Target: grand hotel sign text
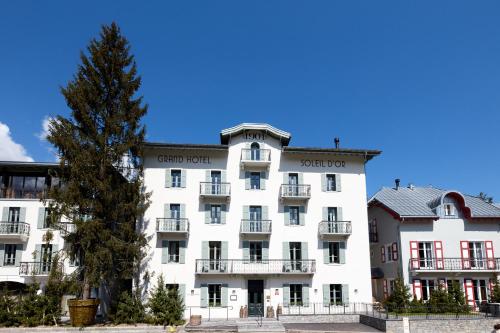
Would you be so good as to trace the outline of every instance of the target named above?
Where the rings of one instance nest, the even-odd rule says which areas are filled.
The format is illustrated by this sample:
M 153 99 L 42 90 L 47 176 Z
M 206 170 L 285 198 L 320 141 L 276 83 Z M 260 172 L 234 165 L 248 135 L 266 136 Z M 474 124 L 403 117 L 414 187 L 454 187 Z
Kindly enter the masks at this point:
M 157 160 L 158 158 L 158 162 L 165 163 L 182 163 L 184 162 L 194 164 L 211 164 L 210 158 L 209 156 L 195 155 L 184 156 L 182 155 L 158 155 Z

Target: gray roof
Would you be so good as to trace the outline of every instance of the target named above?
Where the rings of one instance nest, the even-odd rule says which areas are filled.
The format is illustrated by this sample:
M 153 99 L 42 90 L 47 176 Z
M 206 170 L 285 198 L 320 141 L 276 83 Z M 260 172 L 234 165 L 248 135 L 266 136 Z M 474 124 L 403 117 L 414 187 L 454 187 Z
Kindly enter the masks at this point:
M 283 147 L 282 150 L 285 153 L 297 153 L 302 154 L 307 153 L 318 154 L 341 155 L 345 155 L 364 156 L 367 161 L 371 159 L 376 156 L 381 154 L 380 150 L 355 149 L 343 148 L 331 148 L 309 147 L 293 147 L 289 146 L 287 147 Z
M 464 200 L 464 204 L 470 211 L 471 218 L 500 218 L 500 208 L 488 203 L 477 197 L 468 195 L 452 190 L 446 190 L 429 187 L 417 187 L 399 187 L 398 189 L 385 187 L 376 193 L 369 201 L 369 205 L 379 203 L 386 207 L 402 218 L 406 217 L 417 218 L 439 218 L 434 209 L 441 204 L 444 197 L 450 193 L 461 196 Z

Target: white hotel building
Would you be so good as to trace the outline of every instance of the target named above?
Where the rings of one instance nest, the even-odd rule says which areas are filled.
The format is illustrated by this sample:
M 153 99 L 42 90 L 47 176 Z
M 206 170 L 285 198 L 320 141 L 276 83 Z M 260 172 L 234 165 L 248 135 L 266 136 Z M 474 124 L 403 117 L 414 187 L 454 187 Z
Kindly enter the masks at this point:
M 490 298 L 493 280 L 496 274 L 500 274 L 500 258 L 494 255 L 500 253 L 500 208 L 488 203 L 477 197 L 463 194 L 457 191 L 415 186 L 400 187 L 398 179 L 395 188 L 384 188 L 375 194 L 369 201 L 368 213 L 369 217 L 372 276 L 374 298 L 381 301 L 391 293 L 394 279 L 400 276 L 409 287 L 414 296 L 419 299 L 428 300 L 432 291 L 440 285 L 445 288 L 455 282 L 460 286 L 469 305 L 478 306 Z
M 241 306 L 248 306 L 250 316 L 267 306 L 290 305 L 309 306 L 313 303 L 334 304 L 354 302 L 371 302 L 370 270 L 365 170 L 365 163 L 381 152 L 373 150 L 343 149 L 337 148 L 306 148 L 289 146 L 290 134 L 265 124 L 242 124 L 220 132 L 221 145 L 149 143 L 145 145 L 145 188 L 151 195 L 151 204 L 145 214 L 143 227 L 149 242 L 150 250 L 146 269 L 148 278 L 142 281 L 149 290 L 155 285 L 157 276 L 162 273 L 167 284 L 178 286 L 186 306 L 203 315 L 210 308 L 211 316 L 238 317 Z

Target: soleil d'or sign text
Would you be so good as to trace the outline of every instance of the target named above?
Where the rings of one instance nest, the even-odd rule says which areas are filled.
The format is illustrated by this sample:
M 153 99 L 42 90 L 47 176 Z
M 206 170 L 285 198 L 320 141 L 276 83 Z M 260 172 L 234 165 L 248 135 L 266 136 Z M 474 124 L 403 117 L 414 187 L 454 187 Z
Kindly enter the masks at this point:
M 346 162 L 345 161 L 337 160 L 321 160 L 301 159 L 300 163 L 302 167 L 331 167 L 344 168 L 346 164 Z

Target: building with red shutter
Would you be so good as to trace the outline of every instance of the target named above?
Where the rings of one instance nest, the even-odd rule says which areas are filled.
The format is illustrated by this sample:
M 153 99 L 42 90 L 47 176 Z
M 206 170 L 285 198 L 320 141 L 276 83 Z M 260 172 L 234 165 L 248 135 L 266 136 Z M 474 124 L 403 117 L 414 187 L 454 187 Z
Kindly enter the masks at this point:
M 382 301 L 392 292 L 395 278 L 401 277 L 417 299 L 428 300 L 432 291 L 439 287 L 448 288 L 454 283 L 458 284 L 463 291 L 468 304 L 477 306 L 482 303 L 489 300 L 495 277 L 500 273 L 500 208 L 477 197 L 464 194 L 458 191 L 438 189 L 433 187 L 399 186 L 399 180 L 396 180 L 395 188 L 383 188 L 369 200 L 368 207 L 372 276 L 372 296 L 378 301 Z

